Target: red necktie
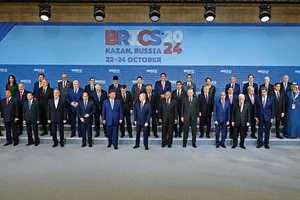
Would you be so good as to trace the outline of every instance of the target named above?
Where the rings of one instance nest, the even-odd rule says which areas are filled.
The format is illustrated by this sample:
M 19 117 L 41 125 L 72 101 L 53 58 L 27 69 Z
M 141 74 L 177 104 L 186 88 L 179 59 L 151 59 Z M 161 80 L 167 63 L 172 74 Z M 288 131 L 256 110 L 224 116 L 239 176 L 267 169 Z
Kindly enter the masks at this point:
M 164 90 L 164 82 L 162 80 L 162 90 Z
M 141 87 L 140 89 L 140 84 L 138 84 L 138 89 L 139 93 L 140 91 Z
M 23 95 L 21 91 L 20 93 L 20 98 L 21 100 Z

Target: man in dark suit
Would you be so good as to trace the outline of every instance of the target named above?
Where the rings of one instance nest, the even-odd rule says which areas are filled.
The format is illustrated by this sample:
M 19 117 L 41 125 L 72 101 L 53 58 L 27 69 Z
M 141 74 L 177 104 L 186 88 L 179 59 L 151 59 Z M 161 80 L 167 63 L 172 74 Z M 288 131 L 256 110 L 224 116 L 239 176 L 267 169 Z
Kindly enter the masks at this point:
M 13 98 L 10 90 L 6 90 L 5 94 L 6 98 L 2 100 L 1 105 L 1 111 L 0 109 L 1 115 L 1 121 L 5 123 L 4 124 L 6 132 L 6 140 L 7 142 L 3 145 L 6 146 L 11 145 L 13 139 L 14 144 L 12 145 L 17 146 L 19 143 L 19 135 L 17 129 L 18 118 L 19 114 L 19 110 L 17 100 L 14 98 Z M 12 139 L 12 135 L 13 133 L 13 137 Z
M 237 147 L 238 137 L 240 133 L 240 147 L 244 149 L 246 149 L 246 147 L 244 145 L 246 134 L 249 124 L 250 120 L 250 113 L 249 104 L 245 102 L 245 96 L 244 94 L 240 94 L 238 98 L 238 100 L 233 106 L 232 117 L 231 115 L 232 121 L 232 125 L 234 128 L 234 132 L 233 145 L 232 147 L 233 149 Z
M 226 148 L 225 143 L 225 141 L 227 133 L 227 126 L 229 125 L 230 121 L 230 106 L 231 108 L 230 102 L 225 100 L 226 95 L 225 92 L 221 92 L 220 95 L 220 99 L 215 101 L 214 106 L 214 120 L 216 128 L 216 148 L 219 148 L 219 146 Z M 222 129 L 222 132 L 221 143 L 219 139 L 220 132 Z
M 81 99 L 82 101 L 82 96 L 84 91 L 85 90 L 79 87 L 79 82 L 76 80 L 74 80 L 73 83 L 73 88 L 70 88 L 67 94 L 66 100 L 70 107 L 69 107 L 71 115 L 71 131 L 72 129 L 71 137 L 75 137 L 76 133 L 76 119 L 78 119 L 78 136 L 81 137 L 81 123 L 79 117 L 77 116 L 77 112 L 76 110 L 78 106 L 78 103 Z
M 149 131 L 148 127 L 150 124 L 151 113 L 152 111 L 151 105 L 150 103 L 146 101 L 146 95 L 145 93 L 141 93 L 139 97 L 139 99 L 140 101 L 135 104 L 134 109 L 134 123 L 136 126 L 136 140 L 135 145 L 133 148 L 135 149 L 139 147 L 140 145 L 140 134 L 143 129 L 143 141 L 145 149 L 145 150 L 149 150 L 148 143 L 148 131 Z
M 280 84 L 281 88 L 281 92 L 282 91 L 285 93 L 289 92 L 290 90 L 291 92 L 291 87 L 292 83 L 290 82 L 289 81 L 289 76 L 287 75 L 285 75 L 283 76 L 283 80 Z
M 92 131 L 93 117 L 94 113 L 95 115 L 96 109 L 94 102 L 91 100 L 89 100 L 89 97 L 87 92 L 84 92 L 82 98 L 83 99 L 79 101 L 77 109 L 77 114 L 80 119 L 80 120 L 82 123 L 82 131 L 81 129 L 82 137 L 82 146 L 80 147 L 86 147 L 86 131 L 88 134 L 88 141 L 89 147 L 92 147 Z
M 23 122 L 26 126 L 28 140 L 28 144 L 25 146 L 29 146 L 35 144 L 33 145 L 38 146 L 40 143 L 38 132 L 38 125 L 40 122 L 40 116 L 39 105 L 38 101 L 33 99 L 33 93 L 29 92 L 27 94 L 27 99 L 24 103 L 23 108 Z M 34 133 L 34 142 L 33 140 L 32 133 L 32 129 Z
M 53 89 L 48 86 L 48 81 L 44 79 L 43 81 L 42 79 L 42 86 L 39 90 L 37 97 L 39 103 L 41 115 L 40 113 L 40 120 L 42 127 L 43 131 L 44 132 L 40 135 L 43 136 L 48 134 L 47 129 L 47 110 L 48 102 L 52 97 L 53 99 Z M 50 134 L 52 135 L 52 127 L 49 125 Z
M 165 92 L 170 91 L 171 93 L 172 89 L 171 86 L 171 82 L 167 81 L 166 79 L 166 75 L 165 73 L 161 73 L 160 76 L 160 80 L 158 81 L 156 81 L 154 89 L 160 97 L 160 99 L 163 99 L 164 97 Z
M 245 95 L 245 102 L 248 103 L 250 111 L 250 119 L 251 133 L 251 137 L 255 139 L 257 139 L 256 134 L 255 136 L 256 130 L 256 121 L 254 115 L 254 107 L 257 96 L 255 93 L 254 95 L 255 91 L 255 90 L 253 86 L 249 86 L 248 89 L 248 93 L 249 94 Z
M 269 93 L 274 91 L 274 87 L 271 83 L 270 85 L 270 79 L 267 75 L 264 79 L 264 84 L 261 84 L 259 88 L 259 91 L 261 91 L 261 88 L 265 88 L 267 91 Z
M 57 147 L 58 146 L 57 133 L 57 127 L 58 127 L 60 135 L 60 146 L 63 147 L 64 147 L 64 133 L 63 124 L 67 122 L 67 111 L 65 105 L 66 105 L 63 99 L 61 97 L 60 99 L 60 94 L 59 90 L 55 89 L 53 95 L 54 93 L 54 98 L 50 99 L 48 102 L 48 114 L 47 112 L 48 118 L 48 123 L 51 124 L 52 128 L 52 135 L 53 143 L 54 141 L 53 147 Z
M 87 92 L 89 96 L 90 97 L 91 97 L 91 93 L 95 91 L 95 78 L 94 77 L 90 77 L 89 81 L 90 79 L 90 84 L 86 85 L 85 88 L 85 92 Z
M 102 112 L 103 102 L 106 98 L 107 100 L 107 93 L 104 89 L 103 91 L 100 84 L 96 84 L 95 88 L 95 92 L 91 93 L 92 96 L 90 97 L 93 101 L 95 105 L 96 109 L 95 116 L 94 114 L 95 122 L 95 127 L 96 133 L 95 137 L 99 137 L 100 135 L 100 116 L 102 116 Z M 105 124 L 103 124 L 104 133 L 107 138 L 106 128 Z
M 38 74 L 38 81 L 34 83 L 34 87 L 33 92 L 34 98 L 37 98 L 39 91 L 39 90 L 42 86 L 42 82 L 45 78 L 44 74 Z M 50 88 L 50 84 L 48 84 L 49 89 Z
M 196 85 L 193 81 L 192 83 L 192 76 L 191 74 L 187 74 L 186 80 L 187 81 L 183 83 L 182 86 L 184 91 L 186 91 L 191 88 L 193 89 L 195 95 L 196 93 Z
M 182 116 L 181 117 L 181 112 L 182 102 L 185 97 L 186 99 L 187 93 L 187 92 L 182 89 L 182 85 L 181 81 L 177 81 L 176 86 L 177 89 L 172 92 L 172 99 L 176 100 L 177 110 L 178 114 L 177 114 L 179 118 L 179 130 L 176 123 L 175 125 L 174 123 L 174 128 L 175 136 L 173 137 L 177 138 L 177 137 L 181 138 L 182 136 L 183 129 L 184 123 L 180 120 Z
M 67 111 L 68 113 L 68 118 L 69 124 L 71 124 L 70 120 L 71 116 L 70 109 L 69 110 L 69 105 L 66 101 L 66 97 L 68 92 L 70 88 L 73 88 L 73 83 L 71 81 L 67 80 L 67 76 L 66 74 L 62 74 L 62 82 L 61 80 L 58 84 L 58 89 L 60 92 L 60 98 L 65 102 Z
M 237 96 L 240 94 L 240 86 L 237 82 L 236 84 L 236 78 L 235 76 L 231 76 L 230 79 L 230 83 L 226 85 L 225 90 L 225 94 L 228 95 L 228 90 L 230 87 L 233 88 L 234 92 L 232 93 Z
M 106 147 L 110 148 L 113 143 L 113 145 L 115 150 L 119 149 L 118 148 L 118 131 L 120 123 L 122 123 L 123 115 L 123 113 L 121 105 L 120 100 L 116 99 L 116 91 L 112 89 L 109 93 L 109 99 L 104 100 L 102 112 L 103 122 L 103 124 L 106 124 L 107 133 L 108 135 L 108 146 Z
M 187 144 L 188 135 L 189 131 L 189 127 L 191 126 L 192 134 L 192 144 L 193 148 L 197 148 L 196 141 L 196 136 L 197 130 L 196 126 L 197 120 L 200 115 L 199 108 L 199 101 L 195 98 L 194 94 L 193 89 L 188 89 L 186 98 L 185 96 L 182 102 L 181 113 L 181 121 L 184 122 L 184 128 L 183 143 L 183 147 L 185 148 Z
M 207 86 L 209 89 L 208 94 L 214 98 L 216 91 L 215 85 L 214 87 L 212 84 L 212 79 L 209 77 L 208 77 L 204 80 L 206 81 L 206 85 L 204 85 L 201 90 L 201 93 L 204 93 L 204 87 Z
M 254 111 L 254 115 L 259 126 L 258 133 L 257 148 L 261 148 L 262 147 L 264 142 L 265 149 L 270 149 L 269 145 L 270 129 L 273 122 L 273 119 L 275 115 L 275 108 L 274 97 L 267 95 L 267 91 L 266 88 L 261 88 L 261 96 L 258 96 L 255 103 Z M 265 138 L 263 143 L 263 141 L 263 129 L 265 129 Z
M 255 93 L 257 96 L 258 94 L 258 86 L 255 82 L 254 84 L 254 75 L 250 74 L 248 76 L 248 82 L 243 85 L 243 93 L 245 96 L 248 92 L 248 87 L 250 86 L 254 87 Z
M 167 91 L 165 94 L 165 99 L 162 99 L 159 105 L 158 114 L 158 118 L 160 123 L 162 123 L 162 145 L 163 149 L 167 144 L 169 149 L 172 147 L 173 139 L 173 133 L 174 125 L 177 124 L 178 114 L 176 102 L 176 100 L 172 99 L 171 98 L 171 92 Z
M 230 116 L 232 115 L 233 106 L 236 101 L 238 101 L 238 95 L 235 95 L 234 93 L 234 89 L 231 87 L 230 86 L 227 90 L 227 95 L 225 99 L 228 101 L 229 101 L 230 105 L 231 105 L 230 110 L 231 113 Z M 233 127 L 231 122 L 232 122 L 230 117 L 230 138 L 234 139 L 233 138 L 234 134 L 234 127 Z
M 127 89 L 126 85 L 122 85 L 121 88 L 121 95 L 117 97 L 120 100 L 123 111 L 123 119 L 121 124 L 120 125 L 121 138 L 125 137 L 125 118 L 126 120 L 126 124 L 129 137 L 131 138 L 133 137 L 132 134 L 131 115 L 133 110 L 133 99 L 131 94 Z
M 200 131 L 200 137 L 201 139 L 204 135 L 204 126 L 206 126 L 206 137 L 209 138 L 210 138 L 211 123 L 211 119 L 213 114 L 214 101 L 214 97 L 213 95 L 209 95 L 209 90 L 208 86 L 204 86 L 203 91 L 203 93 L 199 94 L 198 99 L 200 107 L 199 109 L 200 111 L 200 123 L 199 127 Z
M 116 91 L 116 93 L 118 96 L 121 92 L 121 84 L 119 84 L 119 77 L 117 76 L 113 76 L 113 84 L 110 85 L 108 91 L 108 92 L 112 90 Z
M 134 104 L 139 101 L 139 96 L 141 93 L 145 93 L 146 91 L 146 86 L 147 85 L 143 84 L 143 80 L 141 76 L 138 76 L 136 82 L 137 83 L 133 85 L 131 91 L 131 92 L 133 99 L 133 104 Z
M 159 104 L 159 96 L 156 91 L 152 89 L 152 85 L 151 84 L 147 84 L 146 87 L 146 101 L 150 103 L 151 105 L 152 113 L 151 111 L 152 125 L 152 131 L 155 138 L 159 138 L 158 134 L 157 133 L 157 116 Z M 147 128 L 149 129 L 148 133 L 150 137 L 150 124 Z
M 18 104 L 19 110 L 19 116 L 18 125 L 19 135 L 22 135 L 23 133 L 23 105 L 24 103 L 27 99 L 27 93 L 30 91 L 25 90 L 25 87 L 23 83 L 20 83 L 18 86 L 18 88 L 19 90 L 15 92 L 15 97 L 18 101 L 19 105 Z
M 275 90 L 269 94 L 274 97 L 275 103 L 275 111 L 276 129 L 276 137 L 280 139 L 284 139 L 283 138 L 280 134 L 280 123 L 283 116 L 284 118 L 285 112 L 285 99 L 286 97 L 284 91 L 281 90 L 281 83 L 276 83 L 275 86 Z

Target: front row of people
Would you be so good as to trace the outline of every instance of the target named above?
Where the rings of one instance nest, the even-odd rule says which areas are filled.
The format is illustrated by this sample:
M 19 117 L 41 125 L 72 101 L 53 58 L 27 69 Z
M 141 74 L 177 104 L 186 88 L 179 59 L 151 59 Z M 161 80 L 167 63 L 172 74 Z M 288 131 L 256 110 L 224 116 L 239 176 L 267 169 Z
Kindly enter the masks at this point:
M 261 95 L 255 97 L 255 104 L 252 105 L 253 100 L 246 102 L 244 94 L 239 94 L 237 102 L 231 103 L 231 97 L 227 98 L 225 92 L 220 92 L 220 99 L 211 103 L 214 109 L 207 111 L 202 108 L 204 103 L 208 104 L 209 100 L 206 94 L 204 86 L 204 93 L 197 98 L 195 97 L 193 89 L 188 89 L 187 94 L 181 103 L 179 108 L 176 101 L 172 96 L 171 92 L 165 92 L 165 98 L 160 101 L 158 108 L 158 122 L 162 124 L 162 147 L 172 147 L 174 126 L 178 124 L 178 118 L 184 124 L 183 147 L 187 146 L 189 127 L 191 127 L 192 133 L 192 146 L 196 148 L 197 121 L 200 117 L 200 138 L 204 135 L 203 125 L 209 124 L 210 117 L 213 115 L 216 131 L 216 148 L 222 147 L 226 149 L 225 142 L 227 134 L 227 127 L 230 126 L 233 130 L 232 136 L 233 140 L 233 144 L 232 148 L 236 148 L 238 144 L 238 136 L 240 136 L 239 147 L 246 149 L 244 142 L 247 135 L 248 128 L 252 122 L 253 117 L 258 125 L 258 131 L 257 148 L 264 147 L 269 150 L 270 127 L 271 128 L 275 114 L 277 123 L 284 114 L 276 110 L 275 102 L 280 100 L 280 94 L 269 95 L 266 88 L 261 88 Z M 114 146 L 115 151 L 118 149 L 118 138 L 119 126 L 124 124 L 123 119 L 124 112 L 120 100 L 116 99 L 116 91 L 110 90 L 108 99 L 104 100 L 101 115 L 107 133 L 108 141 L 108 147 Z M 57 131 L 58 126 L 60 138 L 59 145 L 64 148 L 64 130 L 63 126 L 67 121 L 67 113 L 66 102 L 60 97 L 60 90 L 54 90 L 53 93 L 54 98 L 48 101 L 46 114 L 48 122 L 51 126 L 53 141 L 53 147 L 58 146 Z M 4 146 L 13 144 L 15 147 L 19 142 L 19 135 L 17 129 L 19 112 L 17 100 L 12 97 L 10 90 L 6 90 L 6 98 L 1 101 L 1 119 L 4 123 L 6 131 L 6 142 Z M 82 99 L 73 107 L 76 114 L 80 121 L 79 131 L 82 136 L 82 147 L 86 146 L 88 141 L 89 147 L 92 147 L 92 133 L 93 115 L 96 114 L 96 105 L 89 97 L 88 92 L 82 92 Z M 149 149 L 148 144 L 149 128 L 152 111 L 151 104 L 146 100 L 147 96 L 144 92 L 139 95 L 139 100 L 134 106 L 134 123 L 136 126 L 136 141 L 134 149 L 140 147 L 140 134 L 143 130 L 143 139 L 145 150 Z M 41 121 L 40 108 L 32 93 L 28 91 L 27 96 L 28 100 L 24 102 L 23 111 L 23 122 L 26 126 L 28 137 L 28 142 L 27 146 L 33 145 L 38 146 L 40 142 L 38 134 L 38 125 Z M 291 112 L 296 109 L 296 101 L 299 94 L 297 85 L 293 85 L 296 89 L 291 92 L 292 103 L 287 105 L 291 107 Z M 121 126 L 122 132 L 124 135 L 124 127 Z M 34 134 L 34 141 L 32 135 L 32 130 Z M 74 130 L 71 131 L 73 136 Z M 220 133 L 222 133 L 220 141 Z

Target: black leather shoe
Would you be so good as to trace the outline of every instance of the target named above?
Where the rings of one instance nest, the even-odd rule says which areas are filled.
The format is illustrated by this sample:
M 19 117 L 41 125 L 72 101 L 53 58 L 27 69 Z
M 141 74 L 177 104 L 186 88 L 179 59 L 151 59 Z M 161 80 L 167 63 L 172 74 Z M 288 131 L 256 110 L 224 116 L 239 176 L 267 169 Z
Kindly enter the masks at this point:
M 172 148 L 172 146 L 170 145 L 168 145 L 168 148 Z
M 219 148 L 219 144 L 218 145 L 217 143 L 216 148 Z
M 199 138 L 203 138 L 204 134 L 200 134 Z
M 52 147 L 54 148 L 58 146 L 58 143 L 54 143 Z
M 91 144 L 89 144 L 89 147 L 93 147 L 93 145 Z
M 17 146 L 19 143 L 20 142 L 14 142 L 13 146 Z
M 107 148 L 110 148 L 112 145 L 113 144 L 109 144 L 108 143 Z
M 22 135 L 23 133 L 24 132 L 19 132 L 19 135 Z
M 269 145 L 265 145 L 266 150 L 267 149 L 270 149 Z
M 207 138 L 211 138 L 210 135 L 207 134 L 206 136 Z
M 280 135 L 276 135 L 276 138 L 283 139 L 285 139 Z
M 140 147 L 136 145 L 132 148 L 135 149 L 139 148 Z
M 8 142 L 3 145 L 6 146 L 13 144 L 12 143 L 12 142 Z
M 44 136 L 49 134 L 47 132 L 43 132 L 40 136 Z
M 33 142 L 26 144 L 26 146 L 30 146 L 34 144 Z
M 64 147 L 64 143 L 61 143 L 60 146 L 63 147 Z
M 236 145 L 234 145 L 230 148 L 234 149 L 238 146 Z
M 34 143 L 34 146 L 38 146 L 39 145 L 39 141 L 38 143 Z
M 263 146 L 258 144 L 256 147 L 257 148 L 261 148 Z
M 0 137 L 4 136 L 3 135 L 0 131 Z
M 114 150 L 118 150 L 118 147 L 116 146 L 115 145 Z
M 257 137 L 255 135 L 251 134 L 251 138 L 257 139 Z
M 176 134 L 175 133 L 174 138 L 177 138 L 179 136 Z
M 96 133 L 95 137 L 99 137 L 100 135 L 100 133 Z
M 186 148 L 187 145 L 184 143 L 183 146 L 183 148 Z
M 87 144 L 82 144 L 81 146 L 82 148 L 87 146 L 85 145 Z
M 75 137 L 75 134 L 72 133 L 70 137 L 72 138 Z
M 167 146 L 163 144 L 163 145 L 160 146 L 163 148 L 165 148 Z
M 123 138 L 126 136 L 122 134 L 120 137 Z
M 221 144 L 222 149 L 223 148 L 225 148 L 227 147 L 223 144 Z
M 192 144 L 193 149 L 194 148 L 197 148 L 197 145 L 196 144 Z
M 182 136 L 183 135 L 179 134 L 179 138 L 182 138 Z
M 156 138 L 160 138 L 159 137 L 157 134 L 153 136 Z
M 245 149 L 247 148 L 243 145 L 239 146 L 243 149 Z
M 133 138 L 133 136 L 131 135 L 129 135 L 129 138 Z
M 145 146 L 145 150 L 149 150 L 148 146 Z

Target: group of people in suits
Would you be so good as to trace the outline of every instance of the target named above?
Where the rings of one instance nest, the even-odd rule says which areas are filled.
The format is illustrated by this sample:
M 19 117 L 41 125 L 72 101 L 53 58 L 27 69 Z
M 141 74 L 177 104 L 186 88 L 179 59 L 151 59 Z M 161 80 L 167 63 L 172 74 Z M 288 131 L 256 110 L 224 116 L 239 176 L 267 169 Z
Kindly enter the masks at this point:
M 284 137 L 298 137 L 299 127 L 295 125 L 290 126 L 284 118 L 291 120 L 298 115 L 296 106 L 299 92 L 298 85 L 290 83 L 286 74 L 282 82 L 271 85 L 269 77 L 265 77 L 264 83 L 259 86 L 254 82 L 253 74 L 248 75 L 248 82 L 243 85 L 242 91 L 234 75 L 230 79 L 230 83 L 226 85 L 225 91 L 220 93 L 220 98 L 215 100 L 216 89 L 213 85 L 210 77 L 205 78 L 206 84 L 201 89 L 201 93 L 196 97 L 196 85 L 192 80 L 192 75 L 188 74 L 184 83 L 176 81 L 176 90 L 172 90 L 171 84 L 166 78 L 166 73 L 160 73 L 160 80 L 156 81 L 154 88 L 149 84 L 145 85 L 141 76 L 138 76 L 136 82 L 132 87 L 131 91 L 128 91 L 126 85 L 121 85 L 117 76 L 113 76 L 113 82 L 109 87 L 108 93 L 102 89 L 100 84 L 95 84 L 95 78 L 91 76 L 89 84 L 82 88 L 77 80 L 72 82 L 68 80 L 66 74 L 62 74 L 62 79 L 58 84 L 57 89 L 52 89 L 42 73 L 38 75 L 38 82 L 35 83 L 33 92 L 27 91 L 22 83 L 16 86 L 16 78 L 10 74 L 6 88 L 6 98 L 1 101 L 1 118 L 5 125 L 7 142 L 5 146 L 12 144 L 18 145 L 23 126 L 25 123 L 28 136 L 28 145 L 39 145 L 38 125 L 41 124 L 43 132 L 41 136 L 48 134 L 47 125 L 53 140 L 53 147 L 64 146 L 64 124 L 69 123 L 71 127 L 71 137 L 75 137 L 77 132 L 78 136 L 82 138 L 82 147 L 92 147 L 92 125 L 95 124 L 95 137 L 100 137 L 100 118 L 102 118 L 104 135 L 108 138 L 108 147 L 114 146 L 114 150 L 118 149 L 119 128 L 121 134 L 121 138 L 125 137 L 125 123 L 129 137 L 133 138 L 131 118 L 133 114 L 133 121 L 136 126 L 136 143 L 134 148 L 140 147 L 140 135 L 143 130 L 144 149 L 149 150 L 148 140 L 151 130 L 154 137 L 158 138 L 157 126 L 162 124 L 162 147 L 172 148 L 173 137 L 181 138 L 183 132 L 183 147 L 186 147 L 190 126 L 192 134 L 192 146 L 196 149 L 197 123 L 199 119 L 200 138 L 205 136 L 210 139 L 211 125 L 212 118 L 216 128 L 216 147 L 226 148 L 225 141 L 227 134 L 227 127 L 230 127 L 230 136 L 233 140 L 233 148 L 237 147 L 238 137 L 240 136 L 240 147 L 245 149 L 244 141 L 247 136 L 247 131 L 251 126 L 251 138 L 257 138 L 257 148 L 264 146 L 269 149 L 269 143 L 270 129 L 275 117 L 276 125 L 276 137 L 282 139 L 280 132 L 280 123 L 285 124 Z M 256 135 L 256 124 L 258 124 L 258 139 Z M 57 128 L 61 139 L 57 140 Z M 266 135 L 263 141 L 263 131 Z

